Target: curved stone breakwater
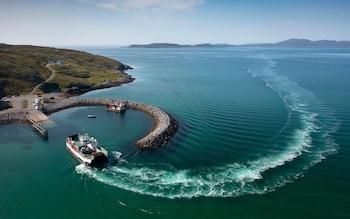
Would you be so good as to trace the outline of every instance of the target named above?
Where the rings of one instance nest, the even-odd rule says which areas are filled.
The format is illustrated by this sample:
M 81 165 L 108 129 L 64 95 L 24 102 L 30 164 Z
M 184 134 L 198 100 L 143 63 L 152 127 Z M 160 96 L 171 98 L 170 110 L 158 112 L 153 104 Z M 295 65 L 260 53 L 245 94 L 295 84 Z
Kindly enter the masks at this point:
M 49 114 L 65 109 L 74 107 L 83 106 L 106 105 L 109 103 L 126 103 L 126 107 L 132 109 L 136 110 L 141 111 L 151 116 L 155 120 L 155 125 L 151 131 L 146 136 L 139 140 L 135 143 L 138 147 L 146 149 L 155 149 L 165 144 L 172 136 L 177 130 L 178 126 L 178 122 L 171 116 L 162 110 L 157 107 L 146 104 L 135 102 L 122 100 L 118 99 L 96 98 L 61 98 L 63 99 L 58 99 L 53 103 L 46 103 L 43 112 Z M 17 122 L 28 123 L 27 115 L 24 109 L 19 110 L 11 109 L 10 110 L 0 111 L 0 123 L 10 123 Z

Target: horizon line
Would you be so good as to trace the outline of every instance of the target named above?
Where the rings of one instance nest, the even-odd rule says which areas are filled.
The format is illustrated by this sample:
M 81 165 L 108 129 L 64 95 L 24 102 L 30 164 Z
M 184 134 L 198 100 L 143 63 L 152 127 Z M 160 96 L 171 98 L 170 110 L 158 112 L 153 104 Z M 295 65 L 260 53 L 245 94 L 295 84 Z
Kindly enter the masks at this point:
M 185 43 L 165 42 L 140 43 L 120 44 L 105 44 L 101 45 L 97 44 L 81 45 L 76 45 L 70 44 L 72 45 L 56 44 L 26 44 L 28 43 L 20 44 L 16 44 L 0 42 L 0 44 L 6 45 L 19 46 L 28 46 L 49 47 L 128 47 L 134 45 L 142 45 L 163 44 L 170 44 L 184 46 L 193 46 L 205 44 L 213 45 L 217 45 L 238 46 L 252 45 L 265 44 L 275 44 L 288 41 L 295 40 L 306 40 L 312 42 L 326 41 L 331 42 L 349 42 L 350 44 L 350 40 L 340 40 L 326 39 L 312 40 L 305 38 L 290 38 L 285 40 L 274 42 L 256 42 L 239 44 L 223 43 L 212 43 L 208 42 L 200 43 L 195 43 L 189 44 Z

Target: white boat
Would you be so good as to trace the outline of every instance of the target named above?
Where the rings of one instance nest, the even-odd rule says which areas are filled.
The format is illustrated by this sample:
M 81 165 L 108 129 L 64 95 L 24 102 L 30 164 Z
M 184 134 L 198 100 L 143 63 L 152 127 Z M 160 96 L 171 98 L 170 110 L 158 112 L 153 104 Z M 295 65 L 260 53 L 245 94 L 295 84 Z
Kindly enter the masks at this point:
M 126 108 L 126 103 L 124 103 L 120 102 L 119 104 L 115 103 L 111 103 L 107 104 L 107 110 L 115 112 L 125 112 Z
M 96 115 L 89 114 L 88 117 L 89 118 L 96 118 Z
M 84 134 L 77 134 L 69 136 L 66 140 L 66 147 L 69 152 L 80 162 L 88 166 L 103 166 L 107 161 L 108 163 L 108 154 L 107 150 L 100 146 L 96 138 L 90 137 L 86 131 L 84 131 Z

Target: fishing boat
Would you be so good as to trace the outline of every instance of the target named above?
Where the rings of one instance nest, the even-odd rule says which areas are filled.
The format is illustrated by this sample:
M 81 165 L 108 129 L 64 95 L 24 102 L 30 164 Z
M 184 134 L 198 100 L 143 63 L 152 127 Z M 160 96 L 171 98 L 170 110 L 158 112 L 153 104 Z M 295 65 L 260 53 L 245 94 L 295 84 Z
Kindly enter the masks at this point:
M 107 104 L 107 110 L 115 112 L 125 112 L 126 108 L 126 103 L 121 102 L 119 103 L 111 103 Z
M 83 134 L 77 134 L 69 136 L 66 140 L 66 147 L 69 152 L 80 162 L 88 166 L 98 166 L 96 167 L 103 166 L 107 161 L 108 163 L 108 151 L 99 145 L 99 144 L 96 138 L 90 137 L 86 131 L 85 130 Z

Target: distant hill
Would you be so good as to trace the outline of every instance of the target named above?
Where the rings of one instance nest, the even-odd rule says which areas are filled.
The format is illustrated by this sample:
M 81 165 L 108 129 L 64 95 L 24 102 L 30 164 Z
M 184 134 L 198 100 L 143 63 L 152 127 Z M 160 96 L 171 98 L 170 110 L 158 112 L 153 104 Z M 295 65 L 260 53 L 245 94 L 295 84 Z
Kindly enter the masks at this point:
M 138 44 L 130 45 L 129 48 L 180 48 L 205 47 L 222 47 L 229 46 L 231 45 L 225 44 L 209 44 L 209 43 L 190 45 L 184 45 L 172 43 L 153 43 L 151 44 Z
M 350 48 L 350 41 L 341 41 L 327 40 L 323 40 L 313 41 L 305 39 L 291 39 L 283 41 L 276 43 L 255 44 L 246 44 L 241 46 L 246 46 L 252 47 L 250 46 L 259 47 L 274 47 L 295 48 Z
M 182 45 L 171 43 L 154 43 L 150 44 L 136 44 L 128 46 L 131 48 L 174 48 L 187 47 L 186 45 Z
M 210 47 L 232 47 L 236 46 L 247 47 L 271 47 L 294 48 L 350 48 L 350 41 L 343 41 L 325 40 L 313 41 L 305 39 L 291 39 L 283 41 L 276 43 L 267 43 L 245 44 L 241 45 L 219 44 L 212 44 L 208 43 L 191 45 L 185 45 L 170 43 L 162 43 L 144 44 L 130 45 L 129 48 L 187 48 Z
M 115 60 L 100 56 L 78 51 L 45 47 L 23 45 L 13 46 L 15 45 L 0 44 L 0 98 L 7 95 L 18 95 L 30 93 L 37 84 L 43 83 L 39 92 L 48 92 L 61 91 L 66 89 L 83 87 L 87 89 L 102 83 L 106 84 L 106 81 L 111 81 L 121 79 L 125 77 L 124 70 L 131 68 Z M 50 78 L 52 71 L 55 70 L 55 75 Z M 50 81 L 45 82 L 49 77 Z M 48 68 L 46 64 L 50 64 Z

